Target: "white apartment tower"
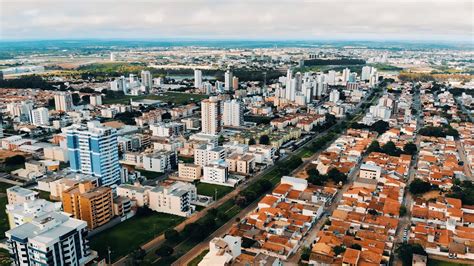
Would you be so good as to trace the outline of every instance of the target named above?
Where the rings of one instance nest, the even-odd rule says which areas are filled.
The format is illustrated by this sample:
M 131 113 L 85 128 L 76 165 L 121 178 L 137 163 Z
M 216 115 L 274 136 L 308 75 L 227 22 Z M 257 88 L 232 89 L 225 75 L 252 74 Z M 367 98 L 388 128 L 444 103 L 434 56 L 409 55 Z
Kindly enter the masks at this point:
M 73 104 L 72 97 L 70 93 L 62 92 L 60 92 L 54 95 L 55 104 L 55 108 L 57 111 L 61 111 L 66 112 L 71 111 L 73 108 Z
M 32 123 L 33 124 L 36 126 L 48 126 L 50 125 L 49 120 L 49 113 L 47 108 L 43 107 L 39 108 L 38 108 L 31 111 Z
M 345 68 L 342 73 L 342 78 L 343 82 L 345 82 L 349 81 L 350 74 L 350 70 L 349 68 Z
M 229 90 L 233 89 L 233 75 L 231 70 L 229 69 L 228 68 L 224 75 L 225 80 L 225 84 L 224 86 L 225 90 Z
M 6 232 L 8 248 L 12 258 L 14 265 L 22 266 L 33 265 L 85 265 L 90 262 L 96 257 L 88 247 L 86 238 L 87 234 L 87 222 L 72 218 L 65 214 L 57 212 L 51 212 L 34 219 L 30 222 L 21 225 Z
M 198 69 L 195 69 L 194 72 L 194 87 L 199 89 L 202 88 L 202 71 Z
M 235 100 L 229 100 L 224 102 L 223 121 L 224 126 L 230 126 L 237 127 L 242 126 L 244 121 L 243 118 L 243 105 L 241 102 L 234 99 Z
M 217 97 L 211 97 L 202 101 L 201 106 L 201 114 L 202 132 L 206 134 L 211 134 L 215 135 L 220 133 L 221 129 L 221 113 L 220 102 Z
M 363 68 L 362 66 L 361 79 L 361 80 L 365 81 L 366 80 L 370 80 L 372 69 L 370 66 L 364 66 Z
M 337 103 L 339 101 L 340 97 L 340 92 L 337 90 L 333 89 L 330 93 L 329 97 L 329 101 L 335 103 Z
M 152 76 L 150 72 L 151 71 L 147 71 L 143 70 L 141 72 L 141 77 L 142 85 L 145 86 L 146 90 L 150 90 L 152 88 L 153 84 L 152 80 Z

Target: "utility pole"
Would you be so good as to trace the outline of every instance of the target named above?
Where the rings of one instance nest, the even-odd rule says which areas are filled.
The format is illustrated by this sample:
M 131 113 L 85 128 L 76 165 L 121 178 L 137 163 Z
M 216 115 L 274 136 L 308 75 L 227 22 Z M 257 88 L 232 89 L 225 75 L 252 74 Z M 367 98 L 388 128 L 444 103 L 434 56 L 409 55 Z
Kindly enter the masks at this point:
M 108 259 L 109 265 L 112 265 L 111 260 L 111 251 L 110 246 L 107 247 L 108 255 Z
M 215 201 L 217 201 L 217 188 L 215 188 Z

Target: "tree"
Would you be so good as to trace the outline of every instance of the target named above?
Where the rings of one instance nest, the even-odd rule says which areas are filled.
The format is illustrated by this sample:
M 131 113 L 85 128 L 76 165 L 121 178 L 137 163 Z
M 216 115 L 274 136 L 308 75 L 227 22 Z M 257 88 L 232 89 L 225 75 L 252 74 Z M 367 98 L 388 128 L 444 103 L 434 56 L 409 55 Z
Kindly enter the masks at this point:
M 333 249 L 333 250 L 336 255 L 336 256 L 345 252 L 346 248 L 341 245 L 337 246 L 336 245 Z
M 21 155 L 16 155 L 9 157 L 5 159 L 5 164 L 8 165 L 13 165 L 24 164 L 25 162 L 25 157 Z
M 396 253 L 402 262 L 403 266 L 407 266 L 412 264 L 413 256 L 413 254 L 425 255 L 426 256 L 427 255 L 425 251 L 421 245 L 417 244 L 402 244 L 396 249 Z
M 361 250 L 362 249 L 361 245 L 360 245 L 356 243 L 356 244 L 351 245 L 350 249 L 351 248 L 352 249 Z
M 430 183 L 417 178 L 415 178 L 409 186 L 409 191 L 413 194 L 422 194 L 427 192 L 431 190 L 431 185 Z
M 139 248 L 133 251 L 132 250 L 131 256 L 134 265 L 140 265 L 146 255 L 146 251 L 139 247 Z
M 382 120 L 379 120 L 372 124 L 370 128 L 373 132 L 374 131 L 378 132 L 379 135 L 384 133 L 385 132 L 389 129 L 389 123 Z
M 340 182 L 345 183 L 347 180 L 347 175 L 343 173 L 341 173 L 337 168 L 333 168 L 329 170 L 327 174 L 328 178 L 333 180 L 335 183 L 339 183 Z
M 87 87 L 85 88 L 81 88 L 79 91 L 79 92 L 84 93 L 93 93 L 96 91 L 91 88 Z
M 407 212 L 407 208 L 404 206 L 400 206 L 399 211 L 399 216 L 401 217 L 405 216 Z
M 180 238 L 179 232 L 173 229 L 168 229 L 170 230 L 165 231 L 164 236 L 165 234 L 165 239 L 171 241 L 171 242 L 175 242 L 179 240 Z
M 248 145 L 255 145 L 256 143 L 255 139 L 253 138 L 251 138 L 248 143 Z
M 116 114 L 115 117 L 115 119 L 119 120 L 125 124 L 130 125 L 135 125 L 136 123 L 134 118 L 142 115 L 142 113 L 138 111 L 127 111 L 125 112 Z
M 401 154 L 401 150 L 396 147 L 394 143 L 395 142 L 390 141 L 383 145 L 381 150 L 382 150 L 383 153 L 393 156 L 399 156 Z
M 167 257 L 171 255 L 174 251 L 173 248 L 167 245 L 163 245 L 156 250 L 156 255 L 160 257 Z
M 308 247 L 303 247 L 302 249 L 302 253 L 300 259 L 306 261 L 308 261 L 310 257 L 311 251 L 312 250 Z
M 327 180 L 327 176 L 323 175 L 320 175 L 319 171 L 315 168 L 309 168 L 307 171 L 308 177 L 307 181 L 314 185 L 318 185 L 320 186 L 325 184 Z
M 78 93 L 74 93 L 70 96 L 72 96 L 72 100 L 74 105 L 78 105 L 81 100 L 81 99 Z
M 81 97 L 82 102 L 89 104 L 90 104 L 90 95 L 85 95 Z
M 54 108 L 55 106 L 55 102 L 54 98 L 50 98 L 49 100 L 48 98 L 48 107 L 50 108 Z
M 369 209 L 368 212 L 369 214 L 374 215 L 378 215 L 378 212 L 374 209 Z
M 369 155 L 372 152 L 381 152 L 381 150 L 380 145 L 378 141 L 374 140 L 374 142 L 373 140 L 367 149 L 366 151 Z
M 172 118 L 171 114 L 168 112 L 164 113 L 162 115 L 162 120 L 168 120 Z
M 262 135 L 261 137 L 260 135 L 259 144 L 268 145 L 270 144 L 270 139 L 268 135 Z
M 222 145 L 225 141 L 225 137 L 222 135 L 220 135 L 218 139 L 218 145 Z
M 403 148 L 403 153 L 405 154 L 412 155 L 416 154 L 417 150 L 417 146 L 414 143 L 410 142 L 408 143 L 406 143 Z

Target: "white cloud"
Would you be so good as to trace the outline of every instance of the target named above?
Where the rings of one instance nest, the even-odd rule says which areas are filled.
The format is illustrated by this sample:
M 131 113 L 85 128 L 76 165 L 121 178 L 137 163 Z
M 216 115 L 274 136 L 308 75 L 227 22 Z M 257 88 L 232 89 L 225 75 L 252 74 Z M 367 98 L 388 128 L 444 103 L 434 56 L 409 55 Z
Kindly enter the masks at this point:
M 37 39 L 60 38 L 149 38 L 172 37 L 207 38 L 257 38 L 300 39 L 337 38 L 416 39 L 473 40 L 473 1 L 469 0 L 363 0 L 359 1 L 333 0 L 198 0 L 159 1 L 145 0 L 134 1 L 130 0 L 44 0 L 40 1 L 28 0 L 0 0 L 0 39 L 16 39 L 33 38 Z

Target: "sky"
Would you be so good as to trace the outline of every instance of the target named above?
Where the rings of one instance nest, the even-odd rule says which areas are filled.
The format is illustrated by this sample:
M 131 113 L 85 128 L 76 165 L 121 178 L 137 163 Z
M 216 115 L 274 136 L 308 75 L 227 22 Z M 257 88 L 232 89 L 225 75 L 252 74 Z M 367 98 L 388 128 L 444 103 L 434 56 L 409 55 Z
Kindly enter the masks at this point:
M 147 0 L 0 0 L 0 40 L 43 39 L 166 39 L 170 38 L 211 39 L 322 40 L 404 40 L 427 41 L 433 40 L 450 41 L 466 41 L 474 43 L 474 1 L 470 0 L 315 0 L 311 1 L 293 0 Z

